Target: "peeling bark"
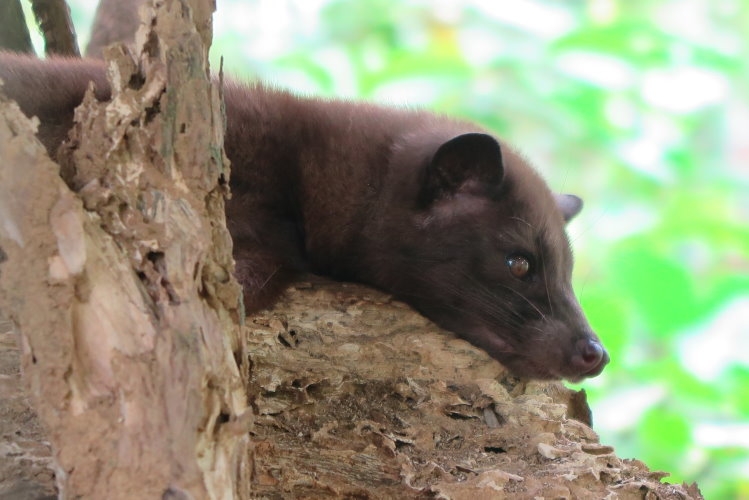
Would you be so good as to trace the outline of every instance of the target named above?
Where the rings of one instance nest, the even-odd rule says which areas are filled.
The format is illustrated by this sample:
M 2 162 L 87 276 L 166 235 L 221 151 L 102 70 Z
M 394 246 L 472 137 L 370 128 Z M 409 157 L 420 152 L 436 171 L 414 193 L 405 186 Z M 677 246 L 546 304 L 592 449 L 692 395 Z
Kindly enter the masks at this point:
M 254 429 L 255 461 L 252 489 L 261 498 L 383 498 L 508 499 L 560 498 L 573 499 L 702 499 L 696 485 L 673 485 L 660 482 L 668 473 L 650 471 L 642 462 L 618 458 L 612 447 L 601 444 L 597 435 L 585 422 L 588 408 L 580 396 L 557 382 L 527 382 L 510 376 L 501 365 L 480 350 L 437 327 L 402 304 L 381 293 L 360 286 L 319 280 L 292 287 L 273 309 L 249 318 L 249 350 L 252 363 L 250 392 L 257 417 Z
M 316 280 L 292 286 L 275 308 L 248 317 L 251 403 L 257 415 L 253 431 L 252 474 L 243 490 L 253 492 L 242 498 L 351 498 L 534 499 L 538 498 L 687 500 L 702 498 L 696 486 L 663 483 L 666 473 L 651 471 L 639 461 L 619 458 L 611 447 L 601 443 L 593 429 L 574 418 L 584 404 L 578 395 L 556 382 L 526 382 L 509 376 L 502 366 L 471 345 L 438 328 L 402 304 L 381 293 L 355 285 Z M 29 441 L 7 434 L 26 455 L 25 477 L 44 477 L 44 457 Z M 40 490 L 46 485 L 27 481 L 20 484 Z
M 120 49 L 108 54 L 114 99 L 109 103 L 98 103 L 90 93 L 77 113 L 71 142 L 62 153 L 70 187 L 34 136 L 35 127 L 3 99 L 0 132 L 0 241 L 6 261 L 0 266 L 1 307 L 19 329 L 23 371 L 30 396 L 53 445 L 57 484 L 62 497 L 121 498 L 151 498 L 184 493 L 196 498 L 245 498 L 248 490 L 236 489 L 247 472 L 250 418 L 243 378 L 244 345 L 238 324 L 242 316 L 239 286 L 232 277 L 231 241 L 223 222 L 228 162 L 223 154 L 220 95 L 206 75 L 206 50 L 184 1 L 164 0 L 148 11 L 141 37 L 144 57 L 137 61 Z

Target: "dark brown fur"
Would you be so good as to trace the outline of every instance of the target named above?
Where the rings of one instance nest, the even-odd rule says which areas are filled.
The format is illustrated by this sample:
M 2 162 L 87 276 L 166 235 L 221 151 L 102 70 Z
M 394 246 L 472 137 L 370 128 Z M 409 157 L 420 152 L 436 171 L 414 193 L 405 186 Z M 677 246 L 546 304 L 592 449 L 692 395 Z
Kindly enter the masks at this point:
M 261 86 L 228 83 L 225 92 L 227 114 L 226 151 L 232 162 L 231 199 L 227 205 L 228 225 L 234 240 L 238 279 L 244 285 L 246 305 L 250 311 L 272 302 L 288 277 L 301 270 L 374 285 L 408 302 L 432 320 L 486 350 L 518 374 L 538 378 L 581 378 L 599 374 L 609 359 L 582 313 L 570 285 L 572 256 L 563 224 L 580 210 L 579 198 L 553 194 L 532 168 L 506 144 L 498 142 L 474 124 L 424 112 L 388 108 L 371 104 L 303 98 Z M 0 57 L 0 77 L 6 81 L 6 92 L 18 101 L 25 113 L 40 117 L 40 137 L 50 151 L 55 150 L 72 124 L 72 108 L 80 102 L 88 82 L 94 80 L 100 100 L 109 96 L 101 62 L 73 60 L 40 61 L 4 53 Z M 531 262 L 531 272 L 521 279 L 510 273 L 507 258 L 520 255 Z

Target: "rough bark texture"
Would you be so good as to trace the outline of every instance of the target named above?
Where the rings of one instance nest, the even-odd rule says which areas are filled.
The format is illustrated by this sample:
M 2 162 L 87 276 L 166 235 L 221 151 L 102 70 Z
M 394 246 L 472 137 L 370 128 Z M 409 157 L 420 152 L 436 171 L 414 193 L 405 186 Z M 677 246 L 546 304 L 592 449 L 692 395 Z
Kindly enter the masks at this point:
M 702 499 L 696 486 L 666 484 L 660 480 L 668 474 L 651 471 L 638 460 L 622 460 L 587 426 L 574 418 L 587 419 L 585 400 L 557 383 L 524 382 L 510 377 L 498 363 L 467 343 L 439 329 L 402 304 L 365 287 L 317 280 L 293 286 L 274 309 L 249 317 L 250 392 L 257 419 L 251 434 L 254 442 L 253 474 L 243 490 L 253 492 L 245 498 L 326 498 L 561 499 Z M 17 453 L 5 459 L 7 469 L 17 476 L 5 486 L 30 491 L 49 491 L 51 474 L 43 447 L 27 423 L 4 429 L 2 440 Z M 15 394 L 16 415 L 32 416 L 28 408 L 23 412 L 23 395 Z M 25 431 L 21 436 L 12 432 L 20 427 Z
M 165 0 L 148 12 L 139 40 L 143 40 L 142 76 L 131 56 L 113 50 L 109 64 L 113 93 L 112 103 L 100 104 L 90 94 L 79 109 L 70 148 L 64 152 L 66 185 L 36 139 L 31 123 L 3 99 L 0 117 L 0 267 L 0 307 L 18 328 L 22 370 L 30 396 L 52 444 L 57 484 L 62 497 L 113 498 L 154 498 L 185 494 L 193 498 L 244 498 L 249 492 L 234 488 L 247 473 L 250 413 L 242 377 L 244 344 L 240 336 L 240 288 L 232 277 L 231 241 L 222 219 L 228 163 L 223 154 L 220 96 L 206 76 L 206 50 L 183 0 Z
M 252 364 L 250 392 L 257 417 L 255 425 L 255 470 L 252 488 L 262 498 L 351 498 L 558 499 L 701 499 L 697 486 L 661 484 L 665 473 L 649 471 L 640 461 L 619 459 L 611 447 L 599 443 L 598 436 L 583 422 L 589 415 L 583 395 L 574 393 L 557 382 L 525 382 L 508 375 L 501 365 L 468 343 L 442 331 L 404 305 L 384 295 L 360 286 L 322 281 L 292 287 L 273 310 L 251 317 L 249 347 Z
M 80 52 L 77 43 L 76 35 L 69 8 L 64 0 L 31 0 L 32 7 L 37 23 L 45 41 L 45 54 L 50 55 L 80 56 Z
M 18 335 L 13 329 L 10 321 L 0 318 L 0 500 L 35 500 L 56 498 L 55 470 L 51 446 L 35 412 L 32 407 L 21 379 L 20 366 L 20 350 L 17 343 Z

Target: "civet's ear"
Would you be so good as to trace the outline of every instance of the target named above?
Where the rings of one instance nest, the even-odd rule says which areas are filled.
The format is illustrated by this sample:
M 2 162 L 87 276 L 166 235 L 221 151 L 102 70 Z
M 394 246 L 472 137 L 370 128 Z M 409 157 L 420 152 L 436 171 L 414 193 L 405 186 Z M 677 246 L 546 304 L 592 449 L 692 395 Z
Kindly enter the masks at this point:
M 420 202 L 422 206 L 426 206 L 444 197 L 458 192 L 462 186 L 471 180 L 479 184 L 498 186 L 502 181 L 504 170 L 500 145 L 496 139 L 489 135 L 481 133 L 469 133 L 457 136 L 440 145 L 427 166 L 420 194 Z
M 582 199 L 575 195 L 569 194 L 561 194 L 555 193 L 554 196 L 558 207 L 563 216 L 565 222 L 569 222 L 573 218 L 581 212 L 583 205 Z

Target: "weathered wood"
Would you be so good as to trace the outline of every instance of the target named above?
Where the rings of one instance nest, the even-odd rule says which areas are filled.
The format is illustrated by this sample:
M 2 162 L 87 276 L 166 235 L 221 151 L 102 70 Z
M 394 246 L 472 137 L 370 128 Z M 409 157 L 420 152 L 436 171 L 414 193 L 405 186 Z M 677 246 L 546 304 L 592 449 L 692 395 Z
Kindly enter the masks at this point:
M 0 317 L 0 499 L 17 500 L 39 500 L 56 498 L 55 474 L 51 448 L 44 431 L 31 405 L 21 380 L 20 367 L 20 349 L 17 342 L 18 336 L 13 330 L 10 322 Z
M 115 49 L 108 55 L 113 92 L 112 103 L 98 103 L 90 94 L 79 109 L 71 143 L 62 155 L 76 182 L 74 192 L 60 179 L 59 170 L 36 140 L 32 124 L 3 99 L 0 122 L 0 244 L 6 261 L 0 267 L 0 307 L 19 329 L 23 371 L 30 396 L 53 446 L 58 488 L 62 497 L 115 498 L 155 498 L 185 494 L 195 498 L 245 498 L 248 493 L 248 429 L 252 419 L 244 386 L 244 345 L 238 324 L 242 315 L 239 286 L 232 277 L 231 241 L 223 223 L 228 163 L 223 153 L 219 91 L 206 76 L 205 49 L 184 0 L 164 0 L 148 11 L 142 56 L 135 60 L 125 51 Z
M 400 498 L 495 499 L 574 498 L 581 499 L 700 499 L 697 486 L 662 484 L 663 473 L 651 471 L 639 461 L 619 459 L 611 447 L 601 444 L 596 433 L 578 419 L 587 420 L 587 406 L 580 396 L 557 382 L 529 382 L 515 379 L 485 353 L 437 327 L 402 304 L 381 293 L 360 286 L 318 280 L 292 287 L 273 309 L 249 317 L 249 351 L 252 364 L 250 392 L 256 413 L 253 491 L 261 498 Z
M 253 473 L 244 489 L 253 493 L 243 498 L 385 498 L 506 499 L 563 498 L 590 499 L 702 499 L 696 486 L 663 484 L 664 473 L 651 471 L 638 460 L 621 460 L 589 427 L 571 417 L 581 405 L 574 393 L 557 383 L 524 382 L 508 376 L 500 365 L 472 346 L 439 329 L 402 304 L 366 287 L 319 280 L 291 287 L 276 308 L 249 317 L 252 406 L 258 410 L 253 433 Z M 34 428 L 17 390 L 14 398 L 4 399 L 0 392 L 0 408 L 13 406 L 13 421 L 26 416 L 28 424 L 11 428 L 1 437 L 15 453 L 3 463 L 0 447 L 0 479 L 5 471 L 21 475 L 11 484 L 19 491 L 50 491 L 51 470 L 45 468 L 44 447 L 27 437 Z M 20 427 L 24 434 L 12 432 Z

